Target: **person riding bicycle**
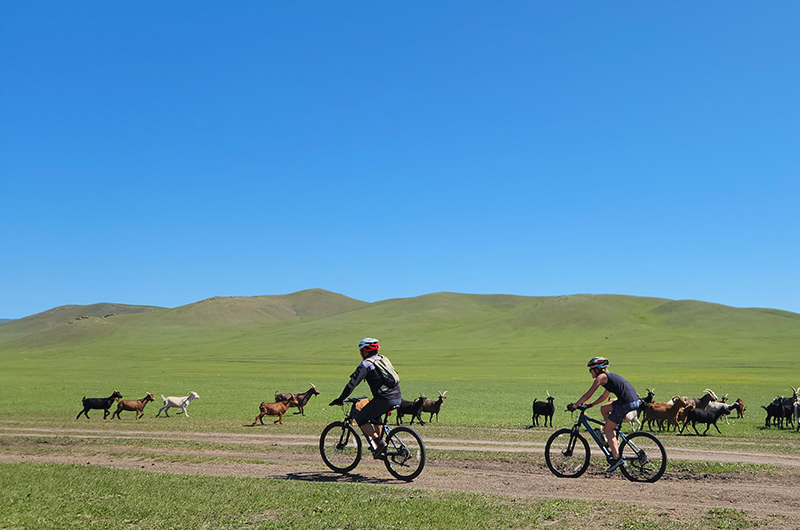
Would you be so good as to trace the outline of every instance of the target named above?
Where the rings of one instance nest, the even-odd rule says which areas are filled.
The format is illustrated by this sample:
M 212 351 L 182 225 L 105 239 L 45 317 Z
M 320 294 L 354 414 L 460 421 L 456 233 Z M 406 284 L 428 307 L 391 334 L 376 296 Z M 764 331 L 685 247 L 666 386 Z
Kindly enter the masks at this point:
M 373 454 L 377 459 L 382 453 L 386 446 L 385 442 L 381 438 L 382 434 L 380 424 L 380 418 L 387 412 L 398 406 L 402 398 L 399 382 L 395 382 L 394 386 L 389 386 L 376 363 L 381 363 L 384 357 L 378 354 L 380 347 L 378 339 L 368 337 L 361 340 L 358 346 L 362 361 L 351 376 L 350 380 L 344 388 L 340 396 L 330 403 L 329 406 L 341 406 L 346 398 L 350 395 L 357 385 L 366 379 L 373 396 L 372 400 L 358 412 L 354 418 L 357 424 L 371 442 Z M 372 425 L 378 425 L 378 430 Z
M 601 412 L 605 421 L 604 432 L 611 454 L 609 460 L 610 467 L 605 471 L 612 472 L 624 463 L 620 456 L 616 434 L 616 427 L 623 422 L 627 413 L 638 408 L 640 404 L 638 394 L 632 385 L 622 377 L 607 370 L 609 360 L 602 357 L 593 357 L 587 365 L 594 381 L 590 389 L 573 404 L 568 405 L 568 410 L 574 410 L 580 405 L 588 401 L 600 386 L 604 386 L 604 391 L 600 398 L 587 405 L 590 407 L 606 401 L 612 392 L 617 398 L 601 406 Z

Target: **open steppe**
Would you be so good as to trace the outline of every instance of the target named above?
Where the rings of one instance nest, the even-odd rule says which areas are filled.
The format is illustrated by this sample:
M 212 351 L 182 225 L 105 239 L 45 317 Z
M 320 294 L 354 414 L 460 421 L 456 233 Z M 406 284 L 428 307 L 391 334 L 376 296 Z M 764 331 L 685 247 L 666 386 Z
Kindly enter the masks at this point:
M 799 385 L 800 315 L 767 309 L 740 309 L 699 302 L 613 296 L 514 297 L 445 293 L 368 304 L 320 289 L 273 297 L 215 298 L 173 309 L 115 304 L 68 306 L 0 325 L 0 470 L 22 463 L 73 464 L 82 468 L 122 469 L 204 477 L 268 478 L 320 486 L 354 484 L 366 487 L 491 495 L 528 502 L 578 499 L 594 503 L 647 507 L 649 516 L 638 528 L 660 521 L 688 528 L 725 527 L 792 528 L 800 497 L 800 432 L 764 427 L 762 406 Z M 571 422 L 563 406 L 580 395 L 591 383 L 584 364 L 593 355 L 602 355 L 640 390 L 655 389 L 657 400 L 667 401 L 673 394 L 699 396 L 705 388 L 747 403 L 747 415 L 705 436 L 660 434 L 674 463 L 657 484 L 632 484 L 595 466 L 581 480 L 556 479 L 543 466 L 543 445 L 550 432 Z M 393 480 L 378 462 L 363 462 L 351 476 L 337 476 L 324 468 L 315 446 L 321 427 L 341 414 L 325 404 L 338 394 L 358 360 L 355 344 L 364 336 L 377 336 L 400 373 L 405 397 L 448 391 L 440 422 L 419 427 L 432 456 L 422 475 L 410 485 Z M 271 401 L 273 391 L 305 391 L 311 381 L 323 393 L 311 401 L 304 416 L 286 416 L 284 426 L 249 427 L 261 401 Z M 91 420 L 75 420 L 82 396 L 105 397 L 117 389 L 128 399 L 154 393 L 156 400 L 137 423 L 130 412 L 112 423 L 95 410 Z M 202 396 L 189 407 L 190 418 L 153 418 L 163 395 L 184 395 L 192 389 Z M 531 428 L 530 401 L 554 394 L 557 410 L 553 428 Z

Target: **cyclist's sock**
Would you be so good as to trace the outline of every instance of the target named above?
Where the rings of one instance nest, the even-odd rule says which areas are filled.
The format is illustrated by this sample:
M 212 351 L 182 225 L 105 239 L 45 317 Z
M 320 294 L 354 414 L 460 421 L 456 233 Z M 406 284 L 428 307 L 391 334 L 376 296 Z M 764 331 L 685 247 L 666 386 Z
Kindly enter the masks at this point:
M 376 458 L 381 458 L 386 448 L 386 443 L 381 439 L 376 442 L 376 447 L 373 451 L 373 457 Z

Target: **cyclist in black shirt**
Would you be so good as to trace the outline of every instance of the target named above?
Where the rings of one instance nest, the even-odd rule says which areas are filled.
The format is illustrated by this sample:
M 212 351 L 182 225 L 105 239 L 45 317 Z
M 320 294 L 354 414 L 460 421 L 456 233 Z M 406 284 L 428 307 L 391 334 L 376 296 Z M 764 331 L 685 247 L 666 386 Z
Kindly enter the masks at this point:
M 358 346 L 362 361 L 351 376 L 350 380 L 344 388 L 340 396 L 328 405 L 333 406 L 342 405 L 344 401 L 363 380 L 367 381 L 373 395 L 372 400 L 358 412 L 355 418 L 357 424 L 373 444 L 373 452 L 377 459 L 385 447 L 385 443 L 380 437 L 381 433 L 376 431 L 375 424 L 380 428 L 380 417 L 400 404 L 402 397 L 399 382 L 392 387 L 388 387 L 374 363 L 381 357 L 378 353 L 380 347 L 378 339 L 367 337 L 360 341 Z
M 639 397 L 633 386 L 621 376 L 607 371 L 609 361 L 602 357 L 593 357 L 587 365 L 594 381 L 589 390 L 573 404 L 568 405 L 568 409 L 573 411 L 575 407 L 588 401 L 600 386 L 604 386 L 604 391 L 600 398 L 588 404 L 590 406 L 605 402 L 612 393 L 617 397 L 601 406 L 601 412 L 605 420 L 604 433 L 612 455 L 609 459 L 610 467 L 606 470 L 610 472 L 615 471 L 623 462 L 619 455 L 618 442 L 615 431 L 618 425 L 622 423 L 627 413 L 639 407 Z

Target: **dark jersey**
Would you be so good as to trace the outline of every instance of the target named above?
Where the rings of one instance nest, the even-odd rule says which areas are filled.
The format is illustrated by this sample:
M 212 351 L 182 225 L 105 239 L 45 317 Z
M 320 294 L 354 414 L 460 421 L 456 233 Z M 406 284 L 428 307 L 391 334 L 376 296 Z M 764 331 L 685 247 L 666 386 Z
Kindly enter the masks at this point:
M 606 374 L 608 379 L 606 384 L 602 386 L 608 391 L 616 396 L 620 403 L 624 404 L 631 403 L 639 399 L 637 392 L 631 384 L 621 376 L 608 372 Z
M 340 398 L 344 399 L 351 394 L 354 389 L 364 380 L 366 380 L 374 397 L 383 397 L 391 401 L 397 400 L 399 404 L 401 397 L 401 392 L 399 384 L 392 388 L 382 392 L 381 388 L 384 384 L 382 376 L 370 359 L 375 356 L 371 356 L 360 363 L 342 392 Z

